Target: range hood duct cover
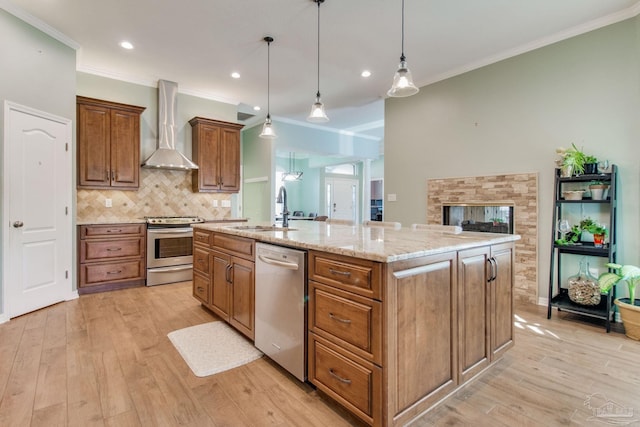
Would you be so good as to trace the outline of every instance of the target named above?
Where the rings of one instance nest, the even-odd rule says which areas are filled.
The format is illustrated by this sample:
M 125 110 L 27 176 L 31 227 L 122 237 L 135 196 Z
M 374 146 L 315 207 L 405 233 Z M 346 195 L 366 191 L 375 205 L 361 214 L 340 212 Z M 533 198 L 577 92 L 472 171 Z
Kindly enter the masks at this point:
M 158 117 L 159 137 L 157 150 L 148 158 L 143 162 L 142 167 L 149 168 L 180 170 L 187 170 L 198 169 L 198 166 L 181 153 L 175 149 L 176 129 L 175 122 L 175 118 L 177 114 L 177 99 L 178 87 L 177 83 L 164 80 L 158 80 Z

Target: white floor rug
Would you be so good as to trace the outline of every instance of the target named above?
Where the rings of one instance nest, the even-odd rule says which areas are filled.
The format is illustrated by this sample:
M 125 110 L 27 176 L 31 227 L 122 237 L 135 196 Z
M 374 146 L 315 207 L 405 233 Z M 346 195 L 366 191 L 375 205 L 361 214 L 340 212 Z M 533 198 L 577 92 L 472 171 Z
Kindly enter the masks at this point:
M 168 337 L 196 376 L 202 377 L 218 373 L 248 363 L 261 357 L 262 353 L 248 340 L 239 333 L 222 321 L 216 321 L 169 332 Z

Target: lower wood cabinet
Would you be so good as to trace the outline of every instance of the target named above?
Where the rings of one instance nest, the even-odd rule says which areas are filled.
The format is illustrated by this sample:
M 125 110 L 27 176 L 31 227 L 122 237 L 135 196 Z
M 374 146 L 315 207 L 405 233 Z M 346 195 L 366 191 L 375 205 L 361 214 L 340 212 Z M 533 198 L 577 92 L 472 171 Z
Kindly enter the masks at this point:
M 504 244 L 459 251 L 458 264 L 459 279 L 458 300 L 458 331 L 459 363 L 458 367 L 462 382 L 467 381 L 500 357 L 509 348 L 513 345 L 513 245 Z
M 78 293 L 84 293 L 97 292 L 135 286 L 141 286 L 145 284 L 146 272 L 145 255 L 146 239 L 145 235 L 146 229 L 145 224 L 110 224 L 106 225 L 83 225 L 78 228 L 79 278 Z
M 255 242 L 250 239 L 196 229 L 194 233 L 194 261 L 193 294 L 198 299 L 208 308 L 250 339 L 254 339 L 255 275 L 254 251 Z
M 366 423 L 375 426 L 405 426 L 448 396 L 497 360 L 513 343 L 513 243 L 507 243 L 398 261 L 387 264 L 313 251 L 309 251 L 309 381 Z

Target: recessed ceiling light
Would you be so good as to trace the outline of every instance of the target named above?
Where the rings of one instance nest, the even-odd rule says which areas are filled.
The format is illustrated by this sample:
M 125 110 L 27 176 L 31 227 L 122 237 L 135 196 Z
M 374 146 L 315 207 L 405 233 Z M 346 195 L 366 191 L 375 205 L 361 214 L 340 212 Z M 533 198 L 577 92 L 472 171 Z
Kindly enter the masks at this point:
M 259 106 L 254 106 L 253 109 L 255 111 L 260 111 L 261 109 L 261 107 Z
M 240 73 L 236 72 L 232 72 L 231 75 L 231 77 L 235 79 L 239 79 L 240 77 Z
M 361 76 L 367 78 L 365 77 L 369 77 L 371 76 L 371 72 L 367 70 L 363 70 L 365 71 L 362 71 Z
M 130 50 L 134 48 L 134 47 L 131 42 L 126 41 L 122 41 L 121 43 L 120 41 L 120 46 L 125 49 Z

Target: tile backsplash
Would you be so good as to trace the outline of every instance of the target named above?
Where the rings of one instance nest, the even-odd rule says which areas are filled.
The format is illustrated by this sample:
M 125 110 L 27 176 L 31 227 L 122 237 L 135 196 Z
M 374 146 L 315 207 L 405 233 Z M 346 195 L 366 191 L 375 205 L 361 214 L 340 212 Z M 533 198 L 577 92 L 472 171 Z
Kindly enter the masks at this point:
M 78 223 L 95 222 L 109 222 L 139 219 L 145 216 L 197 216 L 210 220 L 231 219 L 231 195 L 224 193 L 192 193 L 191 172 L 140 168 L 140 186 L 138 191 L 104 190 L 97 190 L 77 189 L 77 219 Z M 112 207 L 105 207 L 105 199 L 111 199 Z

